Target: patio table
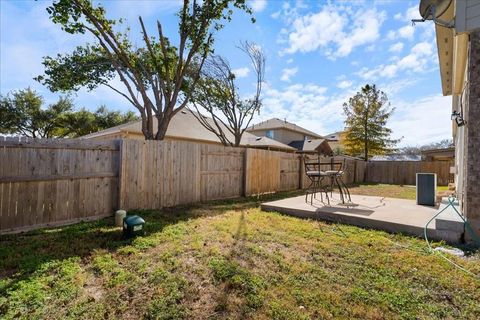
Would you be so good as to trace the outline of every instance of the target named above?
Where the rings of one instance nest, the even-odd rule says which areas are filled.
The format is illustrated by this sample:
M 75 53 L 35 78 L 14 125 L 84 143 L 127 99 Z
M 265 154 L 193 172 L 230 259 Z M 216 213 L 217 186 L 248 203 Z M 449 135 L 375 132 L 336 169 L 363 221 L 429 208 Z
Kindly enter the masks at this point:
M 342 204 L 346 204 L 346 200 L 351 204 L 351 197 L 348 188 L 344 182 L 343 177 L 346 170 L 346 163 L 345 158 L 342 162 L 336 161 L 332 158 L 332 160 L 328 162 L 321 162 L 319 158 L 317 161 L 305 161 L 305 171 L 307 176 L 311 182 L 307 188 L 305 201 L 307 202 L 309 193 L 311 193 L 311 203 L 313 203 L 313 199 L 318 191 L 319 190 L 325 193 L 329 206 L 330 202 L 328 195 L 329 190 L 331 197 L 335 186 L 336 185 L 338 187 Z M 328 186 L 322 184 L 325 179 L 330 180 L 330 185 Z M 321 192 L 321 200 L 323 203 L 323 196 Z

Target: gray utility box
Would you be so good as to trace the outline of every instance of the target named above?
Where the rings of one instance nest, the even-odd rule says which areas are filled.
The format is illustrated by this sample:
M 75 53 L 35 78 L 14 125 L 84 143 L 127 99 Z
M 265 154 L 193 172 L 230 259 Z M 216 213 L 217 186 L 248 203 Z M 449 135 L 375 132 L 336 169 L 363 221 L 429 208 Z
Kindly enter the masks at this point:
M 434 173 L 416 173 L 416 201 L 418 205 L 424 205 L 435 206 L 436 195 L 437 181 L 437 175 Z

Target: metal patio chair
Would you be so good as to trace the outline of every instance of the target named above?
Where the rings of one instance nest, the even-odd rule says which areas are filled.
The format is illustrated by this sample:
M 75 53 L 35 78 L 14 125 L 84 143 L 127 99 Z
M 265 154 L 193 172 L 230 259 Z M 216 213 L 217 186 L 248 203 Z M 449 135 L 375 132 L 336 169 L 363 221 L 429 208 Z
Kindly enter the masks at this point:
M 305 168 L 305 172 L 310 181 L 309 186 L 305 190 L 306 194 L 305 195 L 305 202 L 308 202 L 308 196 L 310 193 L 311 199 L 311 204 L 313 204 L 313 198 L 316 198 L 316 193 L 320 191 L 321 200 L 323 203 L 323 197 L 322 192 L 324 192 L 329 205 L 330 203 L 328 195 L 328 191 L 324 185 L 323 187 L 322 181 L 329 176 L 325 172 L 321 170 L 321 163 L 317 160 L 314 161 L 310 160 L 305 160 L 304 162 Z
M 343 161 L 335 161 L 333 157 L 330 162 L 320 163 L 320 166 L 325 165 L 330 165 L 330 169 L 324 171 L 324 172 L 330 180 L 330 186 L 329 190 L 332 196 L 333 191 L 335 184 L 338 186 L 341 200 L 344 205 L 345 203 L 345 198 L 347 198 L 348 202 L 351 202 L 351 198 L 349 190 L 343 180 L 344 175 L 347 169 L 346 163 L 346 159 L 344 157 Z

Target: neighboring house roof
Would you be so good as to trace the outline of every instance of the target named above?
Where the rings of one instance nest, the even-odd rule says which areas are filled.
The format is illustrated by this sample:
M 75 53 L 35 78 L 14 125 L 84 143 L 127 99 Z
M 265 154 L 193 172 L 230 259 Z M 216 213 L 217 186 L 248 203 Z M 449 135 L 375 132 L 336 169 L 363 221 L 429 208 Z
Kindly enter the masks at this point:
M 184 139 L 208 142 L 220 143 L 219 138 L 212 132 L 203 127 L 190 110 L 182 110 L 175 115 L 170 122 L 166 134 L 166 138 L 173 138 Z M 82 139 L 88 139 L 117 134 L 133 134 L 142 135 L 141 126 L 141 120 L 136 121 L 124 124 L 93 133 L 80 137 Z M 295 151 L 295 149 L 283 143 L 264 137 L 257 137 L 252 134 L 245 132 L 242 137 L 241 144 L 243 146 L 262 147 L 283 150 Z M 157 125 L 155 120 L 154 123 L 154 131 L 156 131 Z M 231 134 L 225 130 L 230 138 L 234 138 Z M 213 119 L 209 118 L 208 119 L 213 123 Z
M 253 125 L 247 128 L 247 131 L 252 132 L 263 130 L 281 129 L 285 129 L 301 133 L 309 136 L 315 138 L 324 138 L 318 134 L 292 123 L 277 118 L 273 118 Z
M 421 151 L 422 155 L 435 156 L 450 156 L 454 157 L 455 155 L 455 148 L 454 146 L 452 147 L 443 148 L 433 149 L 423 150 Z
M 419 155 L 396 154 L 395 154 L 392 154 L 388 155 L 376 155 L 370 158 L 370 161 L 421 161 L 421 156 Z
M 331 148 L 329 144 L 328 143 L 327 139 L 306 139 L 302 140 L 293 141 L 288 145 L 296 148 L 299 152 L 306 153 L 319 153 L 327 155 L 331 155 L 333 153 Z
M 454 146 L 452 147 L 443 148 L 437 149 L 433 149 L 423 150 L 422 149 L 421 154 L 424 159 L 428 161 L 452 161 L 455 157 L 455 148 Z
M 340 139 L 340 135 L 344 133 L 344 131 L 339 131 L 329 134 L 323 136 L 324 138 L 329 140 L 332 141 L 338 141 Z

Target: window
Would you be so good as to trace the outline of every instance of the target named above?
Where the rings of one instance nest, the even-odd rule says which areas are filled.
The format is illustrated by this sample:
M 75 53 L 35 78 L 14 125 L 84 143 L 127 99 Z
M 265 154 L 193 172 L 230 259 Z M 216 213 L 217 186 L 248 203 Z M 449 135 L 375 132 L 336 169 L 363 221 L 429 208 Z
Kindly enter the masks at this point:
M 269 139 L 274 139 L 274 131 L 272 130 L 268 130 L 266 133 L 266 137 L 271 138 Z

